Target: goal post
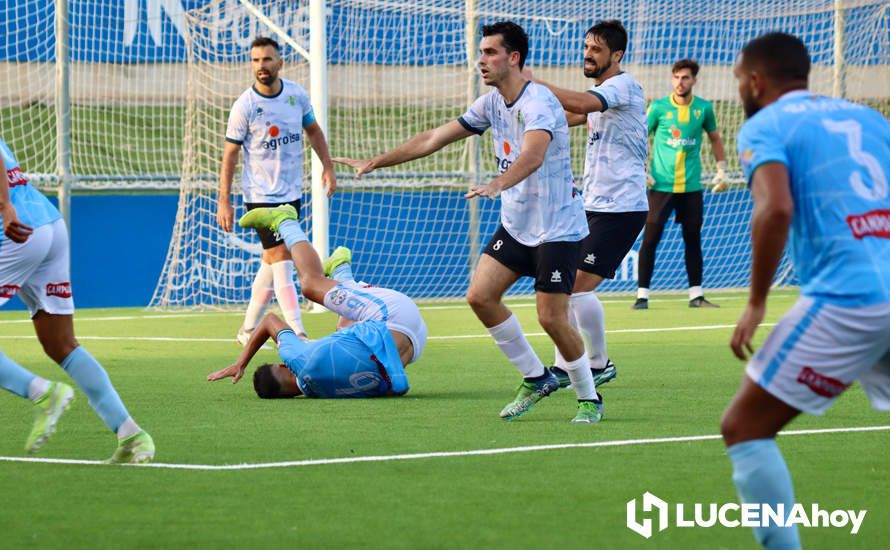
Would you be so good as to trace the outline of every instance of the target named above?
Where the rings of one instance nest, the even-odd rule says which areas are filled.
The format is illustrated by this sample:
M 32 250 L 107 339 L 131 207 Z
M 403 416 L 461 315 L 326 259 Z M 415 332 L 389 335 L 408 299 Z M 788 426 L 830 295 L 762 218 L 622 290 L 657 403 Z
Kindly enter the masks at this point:
M 299 47 L 284 46 L 285 75 L 307 88 L 333 155 L 364 159 L 396 146 L 417 133 L 459 117 L 473 98 L 486 91 L 479 83 L 475 62 L 479 26 L 499 20 L 516 20 L 530 35 L 529 65 L 540 78 L 571 89 L 584 90 L 592 84 L 580 70 L 584 32 L 599 18 L 619 18 L 630 33 L 629 47 L 621 66 L 641 82 L 648 102 L 670 94 L 670 66 L 681 57 L 696 59 L 702 67 L 695 93 L 713 102 L 726 151 L 733 185 L 725 194 L 705 194 L 704 284 L 709 290 L 747 287 L 750 268 L 749 218 L 752 206 L 735 153 L 735 136 L 744 118 L 731 68 L 743 43 L 767 31 L 782 30 L 801 36 L 813 59 L 810 87 L 816 94 L 837 92 L 890 114 L 890 19 L 883 0 L 801 0 L 757 3 L 648 0 L 575 1 L 433 0 L 412 3 L 386 0 L 214 0 L 186 13 L 188 87 L 179 211 L 167 261 L 153 301 L 156 306 L 214 307 L 246 302 L 259 251 L 254 234 L 240 230 L 224 235 L 215 223 L 216 181 L 228 108 L 253 79 L 246 67 L 246 46 L 256 34 L 284 33 Z M 352 171 L 338 166 L 338 191 L 329 201 L 320 188 L 320 168 L 314 158 L 301 216 L 321 257 L 340 244 L 353 248 L 356 275 L 374 284 L 396 288 L 417 299 L 450 300 L 462 298 L 482 246 L 498 224 L 498 202 L 462 199 L 467 186 L 496 174 L 489 135 L 450 145 L 432 156 L 355 178 Z M 683 291 L 687 285 L 680 230 L 670 223 L 659 247 L 652 291 Z M 601 285 L 601 291 L 630 292 L 636 288 L 636 244 L 613 279 Z M 571 157 L 577 180 L 583 174 L 584 129 L 572 129 Z M 708 144 L 701 151 L 706 182 L 716 167 Z M 792 284 L 795 277 L 785 256 L 776 285 Z M 526 279 L 511 289 L 511 295 L 531 294 L 532 285 Z

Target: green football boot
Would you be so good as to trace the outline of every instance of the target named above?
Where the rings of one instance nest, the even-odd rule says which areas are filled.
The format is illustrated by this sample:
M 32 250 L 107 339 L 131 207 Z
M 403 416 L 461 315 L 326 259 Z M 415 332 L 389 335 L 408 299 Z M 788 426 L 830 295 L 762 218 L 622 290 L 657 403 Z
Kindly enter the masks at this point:
M 351 263 L 351 251 L 349 248 L 342 246 L 338 246 L 332 253 L 323 263 L 323 268 L 325 277 L 331 278 L 335 268 L 345 263 L 346 264 Z
M 598 387 L 616 378 L 617 374 L 617 368 L 611 359 L 607 359 L 606 366 L 602 369 L 590 369 L 594 380 L 595 386 Z M 561 388 L 565 388 L 571 385 L 570 377 L 566 371 L 556 366 L 552 366 L 548 369 L 556 376 Z
M 112 456 L 107 462 L 111 464 L 138 464 L 151 462 L 155 455 L 155 446 L 153 440 L 149 434 L 143 430 L 131 436 L 119 441 L 118 447 Z
M 243 228 L 269 229 L 274 232 L 277 232 L 279 224 L 286 219 L 299 220 L 299 213 L 292 205 L 286 204 L 271 208 L 257 208 L 249 211 L 242 216 L 239 220 L 239 225 Z
M 506 420 L 511 420 L 519 417 L 526 413 L 537 403 L 542 399 L 559 389 L 559 383 L 555 375 L 550 371 L 545 369 L 547 377 L 539 381 L 534 382 L 525 380 L 520 384 L 517 394 L 513 401 L 507 404 L 500 413 L 500 417 Z
M 34 402 L 36 417 L 31 431 L 26 441 L 25 450 L 30 453 L 35 453 L 46 443 L 55 430 L 59 419 L 74 399 L 74 391 L 70 386 L 61 382 L 51 382 L 46 392 Z
M 604 410 L 601 397 L 599 401 L 579 401 L 577 415 L 571 421 L 571 423 L 596 423 L 602 421 Z

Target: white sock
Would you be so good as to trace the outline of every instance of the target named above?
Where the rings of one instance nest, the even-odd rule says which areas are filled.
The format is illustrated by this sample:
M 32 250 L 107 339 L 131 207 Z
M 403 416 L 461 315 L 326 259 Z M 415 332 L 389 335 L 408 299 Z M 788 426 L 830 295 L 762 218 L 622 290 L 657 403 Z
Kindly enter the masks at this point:
M 509 318 L 500 324 L 487 329 L 499 348 L 522 374 L 524 378 L 543 376 L 545 369 L 544 365 L 531 347 L 523 332 L 520 323 L 512 313 Z
M 242 327 L 245 330 L 249 331 L 255 329 L 263 315 L 264 311 L 274 295 L 273 282 L 273 274 L 271 265 L 264 262 L 261 262 L 251 287 L 251 293 Z
M 275 297 L 289 326 L 297 333 L 305 333 L 302 322 L 298 298 L 293 276 L 294 272 L 294 266 L 292 261 L 288 260 L 274 263 L 271 266 L 273 273 Z
M 647 288 L 640 287 L 637 291 L 637 298 L 640 299 L 644 299 L 648 300 L 649 298 L 649 289 Z
M 595 400 L 599 398 L 595 388 L 595 383 L 589 365 L 587 358 L 583 355 L 577 359 L 566 363 L 565 369 L 568 374 L 571 381 L 571 385 L 574 389 L 578 400 Z
M 607 357 L 605 330 L 605 316 L 602 304 L 593 291 L 575 293 L 570 296 L 570 303 L 583 339 L 590 362 L 589 368 L 600 369 L 605 368 Z
M 566 370 L 567 361 L 562 355 L 558 348 L 554 346 L 555 355 L 554 360 L 554 365 L 562 370 Z M 578 329 L 577 321 L 570 301 L 569 303 L 568 312 L 569 321 L 572 327 L 576 330 Z
M 703 291 L 701 286 L 694 286 L 689 288 L 689 299 L 692 300 L 703 296 Z
M 138 433 L 141 429 L 135 421 L 131 417 L 127 417 L 127 418 L 123 423 L 117 430 L 117 435 L 118 439 L 124 439 Z
M 49 381 L 38 376 L 37 376 L 29 382 L 28 393 L 28 399 L 33 402 L 43 396 L 49 388 L 50 384 Z

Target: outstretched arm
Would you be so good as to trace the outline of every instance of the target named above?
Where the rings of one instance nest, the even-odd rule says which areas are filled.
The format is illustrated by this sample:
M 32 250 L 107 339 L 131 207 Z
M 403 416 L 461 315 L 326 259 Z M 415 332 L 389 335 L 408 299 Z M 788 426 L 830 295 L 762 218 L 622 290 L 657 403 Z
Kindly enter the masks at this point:
M 588 92 L 580 92 L 559 87 L 546 82 L 534 79 L 535 82 L 546 87 L 555 95 L 562 105 L 565 110 L 571 113 L 584 114 L 603 111 L 606 107 L 603 102 L 598 96 Z
M 465 198 L 472 198 L 478 196 L 484 196 L 494 200 L 501 192 L 514 186 L 537 170 L 542 164 L 551 140 L 551 134 L 544 130 L 529 130 L 524 135 L 520 154 L 505 172 L 485 185 L 471 187 L 470 191 L 466 193 Z
M 328 197 L 332 196 L 336 189 L 336 178 L 333 164 L 323 130 L 317 122 L 313 122 L 303 129 L 313 150 L 319 158 L 323 166 L 322 181 Z
M 752 270 L 748 305 L 737 325 L 730 344 L 735 355 L 744 361 L 753 350 L 751 342 L 754 334 L 764 316 L 766 308 L 766 299 L 785 246 L 793 212 L 793 199 L 791 193 L 788 171 L 785 165 L 779 162 L 768 162 L 757 168 L 752 177 L 751 186 L 754 202 L 754 209 L 751 221 L 752 251 Z
M 537 84 L 547 87 L 558 99 L 567 113 L 567 118 L 571 127 L 586 122 L 586 118 L 569 117 L 569 113 L 576 114 L 585 115 L 592 112 L 602 112 L 606 107 L 601 99 L 597 96 L 588 92 L 579 92 L 559 87 L 534 77 L 531 69 L 525 66 L 522 71 L 523 76 Z
M 274 314 L 269 313 L 265 315 L 260 323 L 253 332 L 244 348 L 235 363 L 224 369 L 215 372 L 208 375 L 207 380 L 212 381 L 220 380 L 224 378 L 233 377 L 232 384 L 237 383 L 242 377 L 249 362 L 268 339 L 276 339 L 278 332 L 289 327 L 286 323 Z
M 417 134 L 401 145 L 371 159 L 353 159 L 345 157 L 336 157 L 333 161 L 351 166 L 357 170 L 357 178 L 372 171 L 377 168 L 392 166 L 427 156 L 458 140 L 471 136 L 473 133 L 464 128 L 458 121 L 454 120 L 428 131 Z

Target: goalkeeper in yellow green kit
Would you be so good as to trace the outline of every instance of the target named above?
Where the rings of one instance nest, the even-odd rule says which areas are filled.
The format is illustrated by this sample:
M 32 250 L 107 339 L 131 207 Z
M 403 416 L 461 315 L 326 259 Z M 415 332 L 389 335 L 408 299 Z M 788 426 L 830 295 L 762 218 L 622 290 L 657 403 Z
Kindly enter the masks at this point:
M 651 102 L 647 112 L 649 134 L 655 133 L 648 194 L 649 209 L 638 258 L 638 290 L 633 309 L 648 309 L 649 289 L 654 269 L 656 250 L 668 218 L 675 211 L 675 222 L 681 224 L 685 250 L 685 262 L 689 284 L 689 307 L 718 307 L 704 298 L 702 287 L 703 262 L 701 247 L 701 231 L 703 219 L 703 187 L 701 183 L 701 163 L 700 152 L 703 133 L 707 133 L 717 165 L 717 171 L 711 182 L 713 192 L 722 191 L 727 187 L 724 150 L 711 103 L 692 94 L 699 68 L 698 63 L 685 58 L 672 66 L 672 87 L 674 91 L 670 96 Z

